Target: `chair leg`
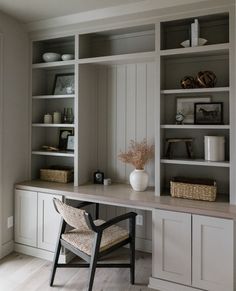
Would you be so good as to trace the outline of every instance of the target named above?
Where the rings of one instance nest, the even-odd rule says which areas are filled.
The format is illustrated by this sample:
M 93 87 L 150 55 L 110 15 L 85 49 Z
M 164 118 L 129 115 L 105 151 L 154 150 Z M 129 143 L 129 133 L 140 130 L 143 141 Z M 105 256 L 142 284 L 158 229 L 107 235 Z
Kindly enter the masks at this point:
M 130 222 L 130 234 L 131 236 L 130 249 L 130 282 L 133 286 L 135 283 L 135 218 L 133 218 Z
M 53 285 L 54 280 L 57 267 L 59 257 L 61 248 L 61 245 L 60 240 L 59 240 L 55 254 L 54 255 L 53 264 L 50 280 L 50 286 L 54 286 Z
M 91 257 L 90 265 L 89 270 L 89 281 L 87 291 L 92 291 L 94 279 L 96 268 L 98 257 L 100 247 L 101 237 L 101 233 L 96 233 L 95 236 L 94 246 L 93 251 Z
M 61 249 L 61 241 L 60 243 L 61 234 L 65 232 L 66 227 L 66 223 L 62 218 L 61 222 L 60 229 L 58 236 L 57 243 L 54 256 L 52 269 L 50 279 L 50 286 L 52 286 L 54 281 L 56 271 L 59 257 Z

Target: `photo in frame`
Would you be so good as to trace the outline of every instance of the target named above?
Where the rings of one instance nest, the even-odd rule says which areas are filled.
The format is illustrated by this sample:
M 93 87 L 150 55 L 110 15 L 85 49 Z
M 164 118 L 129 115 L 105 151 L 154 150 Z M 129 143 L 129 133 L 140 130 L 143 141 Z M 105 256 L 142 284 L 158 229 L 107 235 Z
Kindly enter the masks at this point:
M 53 95 L 60 95 L 73 94 L 74 92 L 74 74 L 72 73 L 67 73 L 63 74 L 56 74 L 55 77 L 53 88 Z
M 70 135 L 67 137 L 67 150 L 72 151 L 74 151 L 74 136 Z
M 67 150 L 68 137 L 74 135 L 74 133 L 73 129 L 60 129 L 59 132 L 59 146 L 58 146 L 60 150 Z
M 210 102 L 208 103 L 195 103 L 194 108 L 194 116 L 195 118 L 194 123 L 197 124 L 213 125 L 216 124 L 223 124 L 223 102 Z
M 208 103 L 211 101 L 211 97 L 192 97 L 194 98 L 188 97 L 190 98 L 177 97 L 176 100 L 176 114 L 177 114 L 181 113 L 184 117 L 183 123 L 186 124 L 194 124 L 194 104 L 197 103 Z

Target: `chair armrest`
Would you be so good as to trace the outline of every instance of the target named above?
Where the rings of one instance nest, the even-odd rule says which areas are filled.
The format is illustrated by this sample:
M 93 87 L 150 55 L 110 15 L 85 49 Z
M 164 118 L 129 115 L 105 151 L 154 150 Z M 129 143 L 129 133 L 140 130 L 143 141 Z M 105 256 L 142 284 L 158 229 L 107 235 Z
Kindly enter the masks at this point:
M 101 232 L 105 229 L 121 221 L 128 219 L 130 220 L 130 224 L 132 220 L 134 224 L 135 222 L 135 218 L 137 214 L 138 213 L 133 212 L 130 212 L 123 214 L 113 218 L 107 221 L 100 225 L 96 226 L 92 220 L 90 215 L 86 215 L 86 220 L 88 224 L 88 225 L 93 231 L 97 232 Z

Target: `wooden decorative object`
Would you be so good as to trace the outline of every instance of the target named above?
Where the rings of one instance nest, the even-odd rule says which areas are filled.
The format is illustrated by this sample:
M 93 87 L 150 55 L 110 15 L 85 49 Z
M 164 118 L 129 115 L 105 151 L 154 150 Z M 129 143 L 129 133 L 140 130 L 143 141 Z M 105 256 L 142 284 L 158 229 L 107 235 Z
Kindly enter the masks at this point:
M 197 87 L 204 88 L 211 88 L 215 87 L 217 79 L 215 74 L 211 71 L 201 71 L 197 74 L 195 82 Z
M 191 76 L 185 76 L 181 81 L 181 87 L 184 89 L 190 89 L 195 87 L 195 81 L 193 77 Z
M 193 139 L 191 138 L 167 138 L 166 140 L 167 144 L 167 148 L 166 155 L 167 158 L 172 158 L 173 154 L 173 145 L 177 143 L 185 143 L 188 157 L 191 158 L 193 158 L 193 154 L 192 145 Z

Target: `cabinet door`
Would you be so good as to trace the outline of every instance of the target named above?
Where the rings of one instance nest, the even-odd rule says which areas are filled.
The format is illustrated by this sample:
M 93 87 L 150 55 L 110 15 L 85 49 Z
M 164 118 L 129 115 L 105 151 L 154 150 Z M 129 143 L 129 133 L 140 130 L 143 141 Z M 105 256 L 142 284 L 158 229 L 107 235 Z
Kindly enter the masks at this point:
M 155 210 L 153 212 L 153 277 L 154 277 L 171 281 L 178 283 L 189 285 L 191 284 L 191 215 L 189 214 L 169 211 Z
M 193 277 L 192 275 L 193 282 L 193 286 L 211 291 L 221 291 L 225 290 L 229 291 L 233 291 L 233 260 L 234 256 L 233 247 L 233 232 L 234 224 L 233 220 L 229 220 L 209 217 L 193 215 Z
M 35 192 L 24 190 L 20 190 L 16 189 L 15 192 L 15 242 L 35 247 L 37 246 L 37 192 Z
M 61 200 L 62 200 L 62 196 L 54 195 L 47 194 L 38 192 L 38 247 L 49 251 L 55 251 L 56 242 L 58 235 L 61 218 L 59 214 L 56 211 L 53 204 L 53 198 L 55 197 Z

